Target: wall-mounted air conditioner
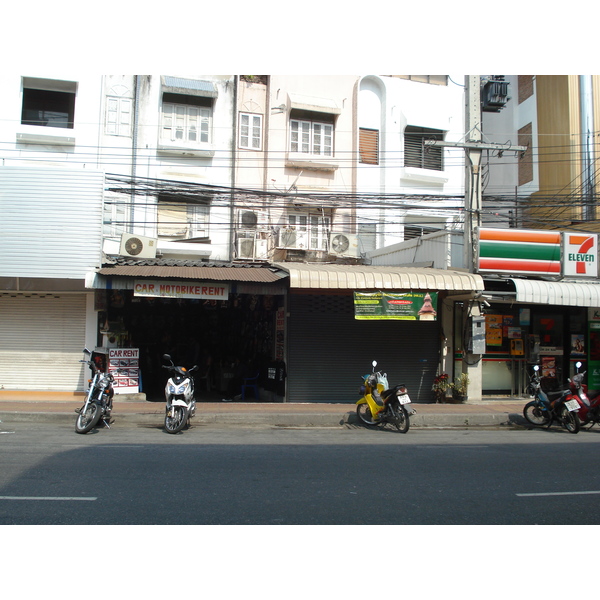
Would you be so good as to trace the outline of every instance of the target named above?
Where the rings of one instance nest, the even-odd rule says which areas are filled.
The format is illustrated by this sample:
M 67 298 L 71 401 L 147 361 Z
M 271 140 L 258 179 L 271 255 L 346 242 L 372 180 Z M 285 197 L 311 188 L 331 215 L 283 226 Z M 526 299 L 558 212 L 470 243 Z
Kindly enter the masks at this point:
M 308 235 L 306 231 L 301 231 L 291 228 L 281 228 L 279 232 L 278 241 L 278 247 L 282 248 L 307 250 L 308 246 Z
M 124 234 L 121 236 L 120 249 L 119 255 L 135 258 L 155 258 L 157 250 L 157 239 L 131 234 Z
M 255 239 L 252 237 L 245 237 L 237 239 L 237 258 L 250 259 L 267 259 L 268 255 L 268 239 Z
M 246 209 L 240 209 L 238 212 L 238 216 L 237 223 L 239 228 L 244 229 L 254 229 L 266 227 L 268 224 L 268 216 L 266 212 Z
M 359 251 L 358 239 L 357 235 L 337 232 L 331 232 L 329 239 L 329 253 L 333 255 L 347 257 L 359 257 Z

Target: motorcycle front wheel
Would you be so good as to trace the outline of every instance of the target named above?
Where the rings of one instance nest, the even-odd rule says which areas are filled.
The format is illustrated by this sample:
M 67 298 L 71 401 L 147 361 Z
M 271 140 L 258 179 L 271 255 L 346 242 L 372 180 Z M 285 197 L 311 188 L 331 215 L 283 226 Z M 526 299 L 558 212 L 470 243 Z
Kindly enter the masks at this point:
M 523 414 L 526 420 L 532 425 L 542 427 L 549 425 L 551 421 L 551 418 L 548 410 L 544 410 L 542 406 L 537 402 L 533 401 L 526 404 L 523 410 Z
M 375 425 L 378 423 L 373 420 L 372 414 L 369 405 L 365 402 L 357 406 L 356 412 L 359 419 L 364 423 L 370 425 Z
M 188 421 L 187 416 L 187 411 L 184 407 L 180 406 L 175 406 L 172 411 L 168 411 L 165 417 L 165 429 L 167 432 L 172 434 L 177 433 L 183 429 Z
M 400 404 L 394 411 L 393 423 L 397 429 L 400 433 L 404 433 L 408 432 L 410 426 L 409 415 L 406 409 Z
M 86 433 L 95 427 L 100 420 L 102 412 L 99 405 L 94 402 L 90 402 L 84 410 L 83 406 L 76 420 L 75 429 L 76 432 L 82 434 Z
M 580 428 L 580 420 L 578 415 L 576 411 L 570 411 L 565 407 L 563 407 L 561 413 L 561 419 L 562 423 L 569 432 L 575 434 L 579 432 Z

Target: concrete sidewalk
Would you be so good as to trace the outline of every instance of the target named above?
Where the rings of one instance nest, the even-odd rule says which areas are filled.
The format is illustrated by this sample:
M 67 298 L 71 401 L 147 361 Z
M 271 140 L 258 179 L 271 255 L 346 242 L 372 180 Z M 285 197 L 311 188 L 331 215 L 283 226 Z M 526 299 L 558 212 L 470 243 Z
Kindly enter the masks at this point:
M 358 425 L 355 403 L 284 403 L 208 402 L 198 401 L 195 419 L 196 424 L 260 425 L 284 427 L 334 427 Z M 411 417 L 411 428 L 521 428 L 526 426 L 522 411 L 529 398 L 507 398 L 485 399 L 478 403 L 452 404 L 412 404 L 417 413 Z M 83 404 L 83 394 L 64 394 L 48 392 L 0 392 L 0 422 L 5 426 L 18 422 L 60 423 L 75 424 L 75 410 Z M 125 399 L 115 396 L 112 414 L 115 425 L 155 424 L 159 427 L 164 419 L 164 402 L 152 402 L 134 397 Z

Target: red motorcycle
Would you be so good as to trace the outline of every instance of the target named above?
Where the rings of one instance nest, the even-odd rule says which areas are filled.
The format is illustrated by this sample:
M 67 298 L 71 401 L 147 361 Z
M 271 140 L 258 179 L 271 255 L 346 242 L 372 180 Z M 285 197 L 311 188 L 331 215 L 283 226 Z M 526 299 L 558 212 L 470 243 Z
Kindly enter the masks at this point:
M 580 406 L 578 414 L 582 426 L 589 425 L 591 429 L 595 423 L 600 424 L 600 391 L 597 391 L 590 395 L 588 393 L 588 386 L 583 382 L 586 371 L 580 373 L 579 370 L 582 365 L 581 361 L 576 363 L 577 373 L 569 381 L 569 393 L 567 400 L 575 399 Z

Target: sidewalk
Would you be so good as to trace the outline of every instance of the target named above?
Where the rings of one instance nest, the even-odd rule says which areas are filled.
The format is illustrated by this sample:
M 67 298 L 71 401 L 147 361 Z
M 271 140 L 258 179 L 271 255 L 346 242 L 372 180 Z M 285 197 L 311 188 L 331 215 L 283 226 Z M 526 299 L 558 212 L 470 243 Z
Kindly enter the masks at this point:
M 354 403 L 288 403 L 208 402 L 198 401 L 194 419 L 197 424 L 260 425 L 283 427 L 329 427 L 352 426 L 358 424 Z M 411 428 L 522 428 L 526 423 L 521 412 L 529 398 L 501 398 L 486 398 L 477 403 L 453 404 L 412 404 L 417 413 L 411 417 Z M 50 392 L 11 392 L 0 391 L 0 421 L 4 427 L 17 422 L 60 423 L 75 424 L 75 409 L 82 405 L 84 394 L 65 394 Z M 115 421 L 114 426 L 142 424 L 162 424 L 164 417 L 164 402 L 150 402 L 135 396 L 126 399 L 115 396 L 112 415 Z

